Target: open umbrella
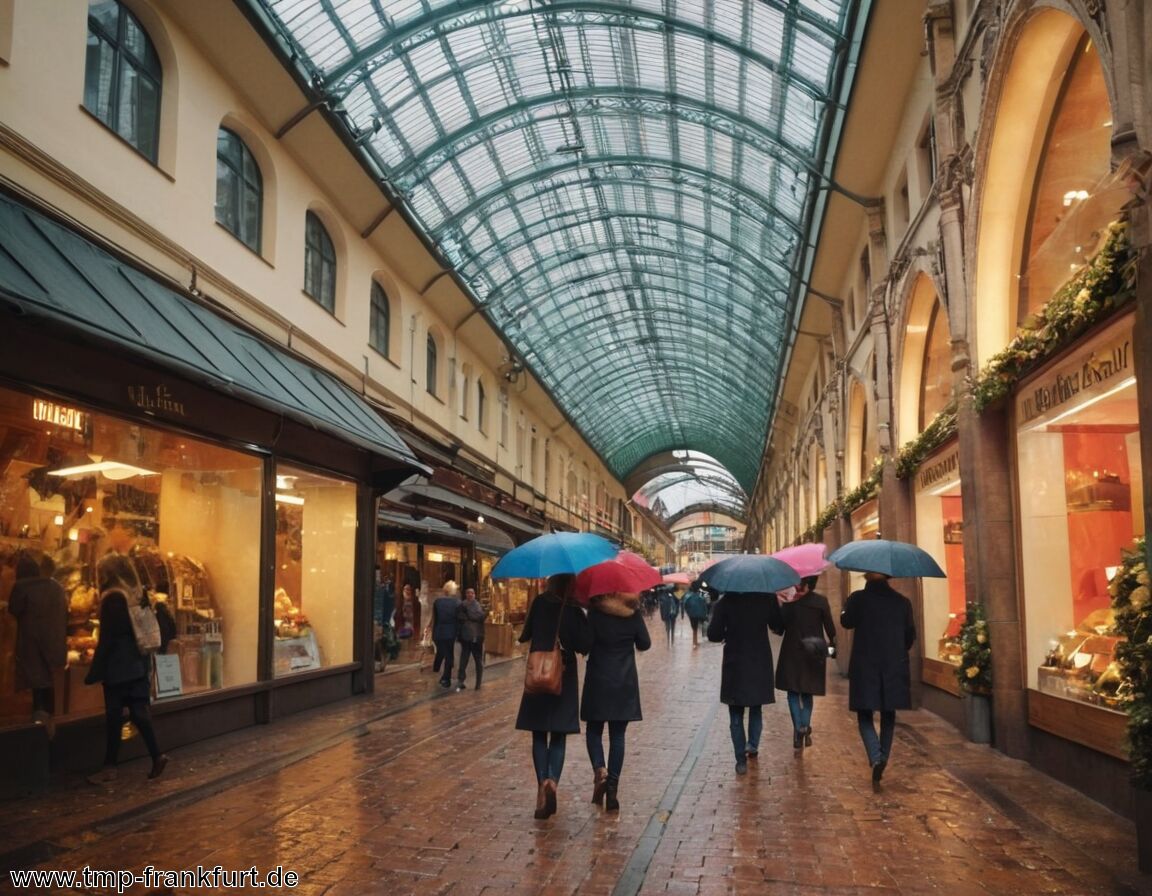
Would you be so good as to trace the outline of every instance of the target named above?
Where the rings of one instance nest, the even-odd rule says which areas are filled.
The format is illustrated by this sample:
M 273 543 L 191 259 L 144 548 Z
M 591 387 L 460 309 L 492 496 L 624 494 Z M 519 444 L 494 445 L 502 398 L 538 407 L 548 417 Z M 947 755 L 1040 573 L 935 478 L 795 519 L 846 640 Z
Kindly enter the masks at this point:
M 798 583 L 801 578 L 794 569 L 779 559 L 765 555 L 739 555 L 724 559 L 710 566 L 702 576 L 708 586 L 720 592 L 742 592 L 774 594 Z
M 582 604 L 593 596 L 618 592 L 634 594 L 650 589 L 661 583 L 661 574 L 637 554 L 627 551 L 620 551 L 615 558 L 588 567 L 576 575 L 575 596 Z
M 875 572 L 896 578 L 927 577 L 946 578 L 946 574 L 927 552 L 915 545 L 902 542 L 880 539 L 869 539 L 849 543 L 835 550 L 828 559 L 840 569 L 864 572 Z
M 662 582 L 669 584 L 689 585 L 695 578 L 689 574 L 684 572 L 675 572 L 664 575 L 662 578 Z
M 824 554 L 825 549 L 823 543 L 807 543 L 780 550 L 769 555 L 783 561 L 794 569 L 802 577 L 817 575 L 830 565 Z
M 537 537 L 511 550 L 498 561 L 491 573 L 491 578 L 541 578 L 564 573 L 577 573 L 590 566 L 614 558 L 618 550 L 616 546 L 600 536 L 590 533 L 549 533 Z

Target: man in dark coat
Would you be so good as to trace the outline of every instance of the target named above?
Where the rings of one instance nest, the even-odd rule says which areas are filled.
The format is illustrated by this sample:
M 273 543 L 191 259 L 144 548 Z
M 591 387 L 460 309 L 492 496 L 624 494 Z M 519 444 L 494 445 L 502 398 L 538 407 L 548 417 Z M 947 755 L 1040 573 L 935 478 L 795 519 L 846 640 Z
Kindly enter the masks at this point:
M 639 610 L 639 595 L 610 594 L 592 597 L 588 615 L 592 638 L 584 680 L 581 717 L 586 723 L 586 745 L 594 773 L 593 802 L 611 812 L 619 809 L 618 784 L 624 761 L 626 731 L 629 721 L 640 721 L 642 717 L 635 652 L 651 648 L 650 636 Z M 609 752 L 606 765 L 603 745 L 603 730 L 606 722 L 609 729 Z
M 54 732 L 54 679 L 56 671 L 65 667 L 67 659 L 67 633 L 68 599 L 61 585 L 52 578 L 31 555 L 21 553 L 16 560 L 16 582 L 11 592 L 8 608 L 17 621 L 16 662 L 16 682 L 18 688 L 32 690 L 33 722 L 45 726 L 50 738 Z
M 731 736 L 736 760 L 736 773 L 742 775 L 747 772 L 747 759 L 757 757 L 759 740 L 762 730 L 762 705 L 775 702 L 772 651 L 768 636 L 769 629 L 778 633 L 782 627 L 780 608 L 775 595 L 726 593 L 715 603 L 707 632 L 708 641 L 724 643 L 721 679 L 721 701 L 729 706 Z M 744 725 L 745 708 L 748 712 L 747 734 Z
M 841 613 L 841 627 L 855 630 L 849 667 L 849 709 L 857 713 L 859 730 L 872 770 L 872 781 L 879 784 L 889 758 L 894 734 L 896 710 L 911 708 L 911 678 L 908 652 L 917 639 L 911 602 L 889 585 L 888 576 L 867 571 L 865 587 L 849 595 Z M 874 712 L 880 712 L 880 730 L 878 735 L 874 723 Z
M 443 670 L 439 683 L 442 688 L 450 688 L 458 629 L 457 611 L 462 603 L 457 595 L 458 587 L 454 581 L 448 581 L 444 587 L 444 595 L 434 601 L 432 608 L 431 635 L 435 646 L 434 673 Z
M 534 818 L 544 819 L 555 813 L 557 804 L 557 787 L 564 764 L 567 733 L 579 733 L 577 653 L 586 654 L 591 646 L 591 630 L 584 612 L 574 601 L 575 575 L 562 574 L 549 577 L 547 590 L 533 600 L 519 638 L 519 643 L 530 642 L 530 651 L 551 651 L 559 637 L 563 662 L 562 689 L 560 695 L 523 693 L 515 724 L 516 729 L 532 731 L 533 761 L 538 783 L 537 805 Z
M 784 634 L 776 671 L 776 688 L 786 692 L 794 730 L 793 745 L 798 751 L 811 744 L 811 718 L 815 695 L 823 696 L 826 691 L 826 666 L 830 645 L 834 648 L 836 632 L 827 598 L 815 591 L 817 576 L 808 576 L 797 586 L 797 598 L 782 604 Z

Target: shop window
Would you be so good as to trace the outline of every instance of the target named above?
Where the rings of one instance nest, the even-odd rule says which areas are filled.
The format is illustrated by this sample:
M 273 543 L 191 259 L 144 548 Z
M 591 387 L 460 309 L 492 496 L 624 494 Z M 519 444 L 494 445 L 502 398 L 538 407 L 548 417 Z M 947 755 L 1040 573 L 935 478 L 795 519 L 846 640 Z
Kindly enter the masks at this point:
M 262 176 L 252 153 L 236 134 L 224 127 L 218 131 L 217 146 L 217 165 L 216 221 L 256 253 L 260 253 L 263 192 Z
M 385 357 L 389 357 L 391 312 L 389 300 L 382 287 L 374 281 L 371 288 L 370 307 L 370 345 L 376 352 Z
M 304 292 L 331 313 L 335 312 L 336 265 L 336 256 L 331 238 L 317 215 L 308 211 L 306 218 L 305 273 Z
M 64 717 L 102 712 L 101 688 L 83 685 L 99 635 L 97 622 L 101 589 L 113 579 L 148 597 L 161 619 L 165 643 L 157 659 L 155 688 L 163 699 L 256 682 L 258 639 L 262 462 L 259 458 L 173 432 L 102 414 L 83 406 L 0 388 L 0 604 L 8 605 L 13 585 L 14 560 L 21 553 L 35 558 L 63 587 L 68 601 L 67 640 L 69 667 L 55 672 L 55 713 Z M 0 612 L 0 724 L 26 721 L 31 712 L 30 691 L 18 689 L 15 651 L 22 619 Z
M 1020 472 L 1020 540 L 1026 621 L 1029 685 L 1049 694 L 1115 708 L 1120 678 L 1113 659 L 1117 640 L 1111 633 L 1114 622 L 1107 585 L 1125 550 L 1143 530 L 1143 495 L 1137 400 L 1132 364 L 1131 318 L 1088 341 L 1023 388 L 1016 399 L 1018 468 Z
M 925 637 L 922 645 L 924 657 L 958 665 L 960 658 L 959 631 L 966 609 L 962 498 L 959 471 L 959 447 L 953 442 L 947 447 L 922 463 L 916 475 L 916 543 L 941 562 L 948 577 L 921 580 Z
M 284 464 L 276 465 L 276 560 L 274 606 L 274 675 L 279 676 L 351 662 L 353 658 L 352 640 L 356 586 L 354 579 L 357 520 L 357 491 L 356 484 Z
M 435 340 L 433 336 L 429 334 L 426 341 L 426 388 L 428 393 L 434 396 L 437 396 L 438 362 L 438 348 Z
M 134 15 L 115 0 L 92 0 L 89 5 L 84 98 L 84 107 L 152 162 L 157 163 L 158 155 L 162 72 L 158 56 L 152 42 Z

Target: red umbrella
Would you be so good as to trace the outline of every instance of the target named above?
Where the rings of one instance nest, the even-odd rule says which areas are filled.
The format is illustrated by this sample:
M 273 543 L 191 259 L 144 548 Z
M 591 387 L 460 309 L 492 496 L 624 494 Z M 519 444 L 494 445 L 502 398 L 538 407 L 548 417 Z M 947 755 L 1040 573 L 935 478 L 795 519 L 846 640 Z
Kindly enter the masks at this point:
M 575 589 L 575 598 L 585 604 L 590 597 L 603 594 L 620 593 L 635 594 L 649 589 L 661 583 L 661 575 L 640 556 L 628 551 L 620 551 L 616 558 L 590 566 L 579 573 L 576 578 Z
M 669 584 L 689 585 L 694 579 L 690 574 L 683 572 L 674 572 L 663 576 L 663 582 Z

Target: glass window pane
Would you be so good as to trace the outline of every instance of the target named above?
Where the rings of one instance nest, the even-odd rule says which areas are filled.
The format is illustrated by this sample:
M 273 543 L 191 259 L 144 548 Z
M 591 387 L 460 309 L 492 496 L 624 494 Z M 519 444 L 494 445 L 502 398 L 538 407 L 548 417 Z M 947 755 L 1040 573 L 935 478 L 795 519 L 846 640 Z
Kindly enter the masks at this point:
M 112 88 L 115 65 L 114 49 L 98 37 L 89 33 L 87 45 L 84 106 L 108 125 L 111 120 L 110 109 Z
M 357 528 L 357 491 L 356 484 L 280 463 L 276 469 L 276 565 L 274 604 L 274 673 L 277 677 L 353 661 L 355 544 Z
M 237 205 L 236 188 L 236 180 L 234 172 L 224 161 L 218 159 L 217 164 L 216 189 L 216 220 L 234 234 L 237 232 L 237 220 L 236 209 Z

